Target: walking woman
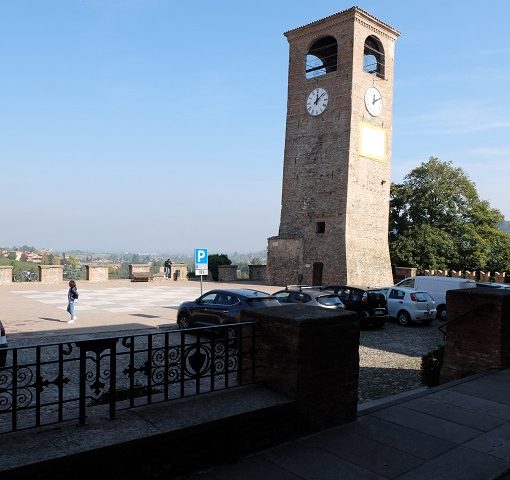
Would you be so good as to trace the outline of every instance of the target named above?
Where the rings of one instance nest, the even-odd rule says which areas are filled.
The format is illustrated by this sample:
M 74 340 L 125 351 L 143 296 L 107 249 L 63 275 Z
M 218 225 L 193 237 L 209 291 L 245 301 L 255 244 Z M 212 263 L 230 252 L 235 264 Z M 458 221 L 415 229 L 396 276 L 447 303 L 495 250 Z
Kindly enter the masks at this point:
M 75 281 L 69 281 L 68 302 L 67 312 L 71 315 L 71 319 L 66 323 L 70 324 L 74 323 L 77 318 L 75 314 L 75 304 L 78 298 L 78 292 Z

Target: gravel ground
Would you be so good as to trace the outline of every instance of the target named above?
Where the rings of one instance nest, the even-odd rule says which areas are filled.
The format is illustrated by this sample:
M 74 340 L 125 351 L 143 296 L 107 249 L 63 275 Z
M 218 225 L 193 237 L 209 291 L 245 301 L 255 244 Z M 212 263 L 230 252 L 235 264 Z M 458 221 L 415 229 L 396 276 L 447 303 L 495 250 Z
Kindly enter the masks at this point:
M 414 325 L 409 327 L 403 327 L 391 322 L 387 323 L 383 329 L 362 330 L 360 337 L 360 365 L 359 388 L 359 401 L 364 402 L 403 392 L 423 386 L 420 374 L 421 356 L 443 344 L 443 335 L 437 328 L 441 323 L 435 319 L 429 326 Z

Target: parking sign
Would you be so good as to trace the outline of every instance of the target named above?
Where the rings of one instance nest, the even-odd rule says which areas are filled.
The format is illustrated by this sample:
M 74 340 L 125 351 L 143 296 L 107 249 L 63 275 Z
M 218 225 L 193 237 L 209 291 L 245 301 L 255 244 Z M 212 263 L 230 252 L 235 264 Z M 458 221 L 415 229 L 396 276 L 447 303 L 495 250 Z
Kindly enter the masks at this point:
M 204 275 L 208 275 L 208 248 L 195 248 L 195 274 L 200 276 Z

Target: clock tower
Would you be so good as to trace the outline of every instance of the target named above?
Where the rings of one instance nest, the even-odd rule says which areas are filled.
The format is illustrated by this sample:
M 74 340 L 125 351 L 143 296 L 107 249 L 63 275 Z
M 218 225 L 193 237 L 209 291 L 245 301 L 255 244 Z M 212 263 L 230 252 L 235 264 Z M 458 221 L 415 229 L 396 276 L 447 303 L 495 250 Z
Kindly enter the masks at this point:
M 352 8 L 285 33 L 290 46 L 287 113 L 280 228 L 278 235 L 268 239 L 268 282 L 273 285 L 302 284 L 316 285 L 339 284 L 367 287 L 393 285 L 388 243 L 389 192 L 391 181 L 391 151 L 394 51 L 398 31 L 359 8 Z

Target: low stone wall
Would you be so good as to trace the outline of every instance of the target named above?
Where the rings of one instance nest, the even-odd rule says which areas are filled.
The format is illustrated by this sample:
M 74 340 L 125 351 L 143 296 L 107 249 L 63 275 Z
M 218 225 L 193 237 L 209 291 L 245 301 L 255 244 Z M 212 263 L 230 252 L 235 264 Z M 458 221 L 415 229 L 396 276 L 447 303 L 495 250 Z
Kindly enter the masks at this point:
M 39 273 L 39 279 L 42 284 L 58 284 L 62 282 L 63 278 L 63 266 L 59 265 L 38 265 Z
M 150 272 L 151 266 L 151 265 L 147 263 L 145 264 L 131 264 L 128 266 L 129 270 L 129 274 L 130 276 L 134 273 L 143 273 Z
M 218 268 L 218 282 L 236 282 L 238 279 L 237 275 L 238 265 L 219 265 Z
M 13 275 L 13 267 L 11 266 L 0 266 L 0 285 L 3 284 L 8 284 L 12 283 L 13 279 L 12 277 Z
M 109 280 L 108 269 L 108 265 L 103 264 L 99 265 L 90 264 L 86 266 L 86 279 L 92 283 L 106 282 Z
M 443 364 L 441 372 L 441 383 L 462 378 L 468 375 L 493 369 L 502 369 L 510 367 L 510 293 L 503 289 L 485 288 L 449 290 L 446 295 L 448 315 L 448 321 Z
M 260 281 L 264 282 L 267 281 L 267 266 L 265 265 L 249 265 L 249 280 L 254 281 Z

